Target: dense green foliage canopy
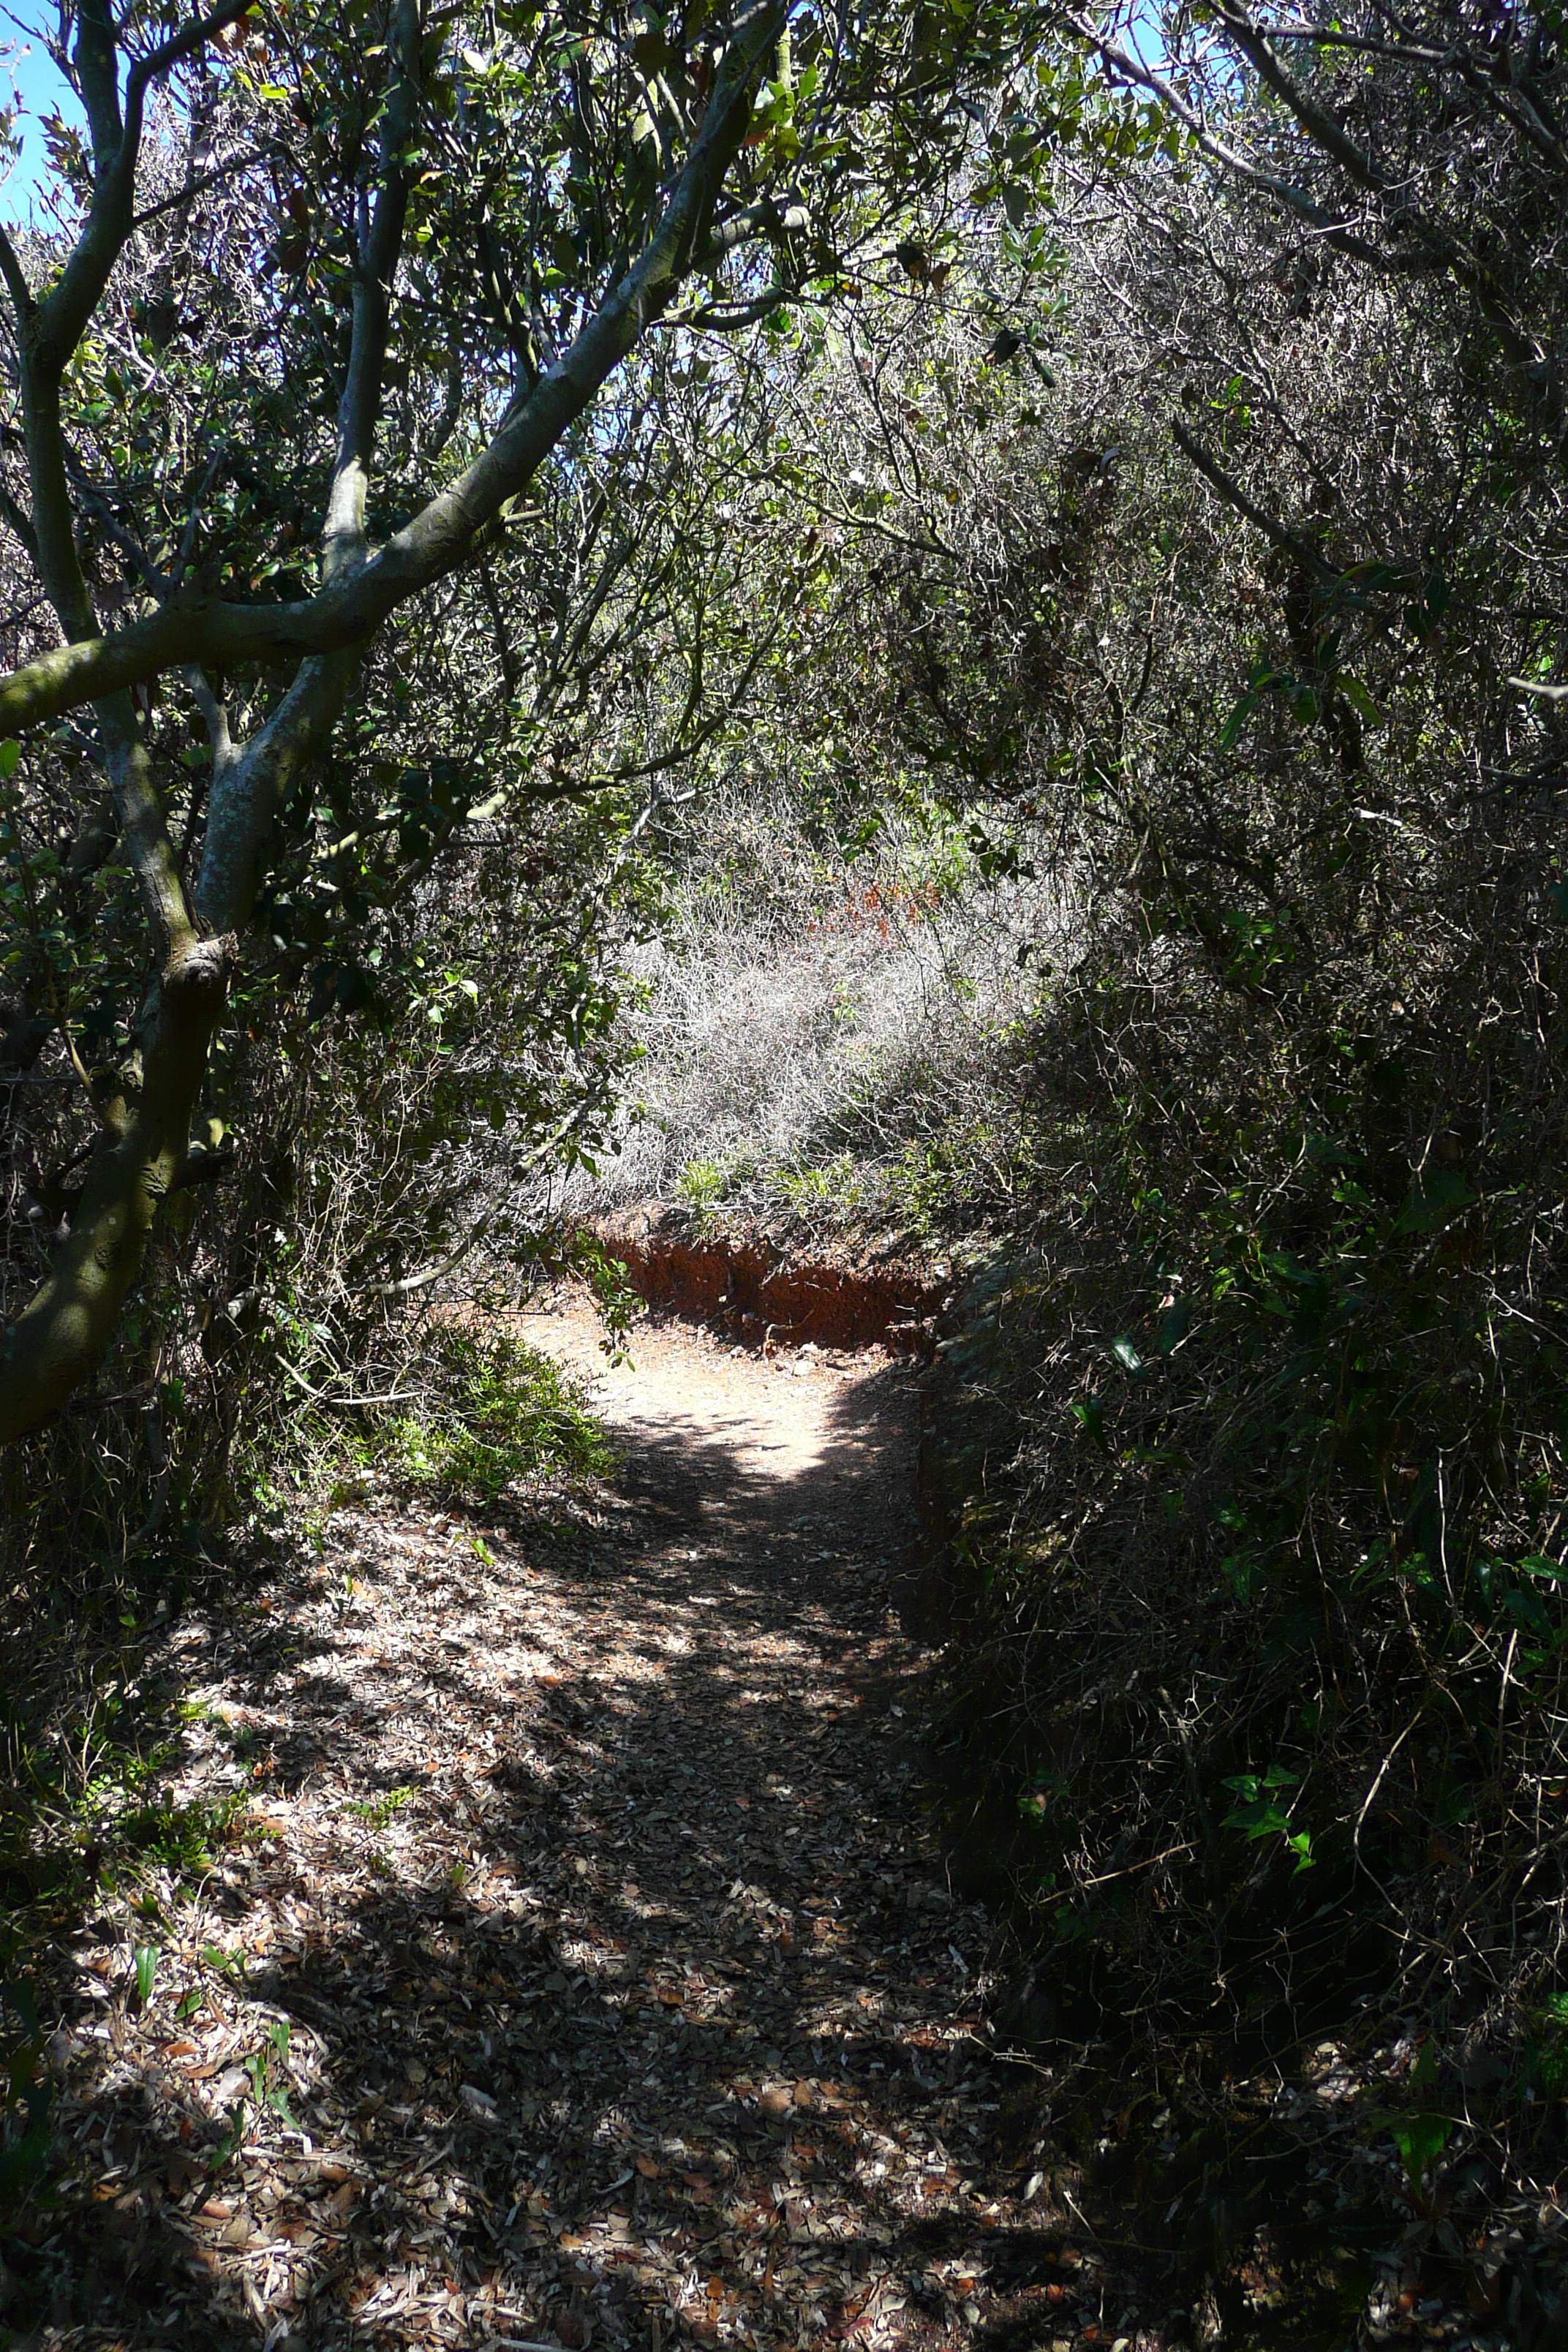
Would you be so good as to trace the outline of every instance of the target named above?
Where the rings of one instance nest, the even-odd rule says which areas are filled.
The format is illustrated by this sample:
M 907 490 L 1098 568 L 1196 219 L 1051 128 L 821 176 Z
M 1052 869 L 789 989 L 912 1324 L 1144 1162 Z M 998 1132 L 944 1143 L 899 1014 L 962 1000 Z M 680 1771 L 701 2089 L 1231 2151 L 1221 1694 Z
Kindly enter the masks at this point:
M 0 1381 L 0 1438 L 37 1426 L 94 1371 L 138 1274 L 160 1201 L 197 1175 L 191 1129 L 230 994 L 257 967 L 240 941 L 261 913 L 280 948 L 326 945 L 313 985 L 346 1011 L 368 998 L 372 908 L 407 908 L 480 808 L 503 838 L 518 807 L 670 768 L 746 669 L 745 629 L 731 611 L 709 653 L 707 563 L 734 563 L 714 514 L 712 361 L 699 347 L 839 293 L 856 259 L 912 202 L 941 202 L 1028 27 L 1020 12 L 877 11 L 868 20 L 771 5 L 662 17 L 648 10 L 249 9 L 234 0 L 202 19 L 84 6 L 58 47 L 88 126 L 50 131 L 57 187 L 50 226 L 3 245 L 19 467 L 5 499 L 18 590 L 3 715 L 26 740 L 10 842 L 17 926 L 6 1054 L 16 1073 L 86 1013 L 104 1058 L 83 1080 L 99 1132 L 37 1297 L 9 1312 Z M 547 957 L 533 1025 L 554 1042 L 581 1039 L 586 999 L 579 950 Z M 79 950 L 110 861 L 135 876 L 138 917 L 119 898 L 108 949 Z M 679 607 L 684 691 L 656 664 L 655 615 Z M 626 741 L 610 753 L 595 698 L 614 661 Z

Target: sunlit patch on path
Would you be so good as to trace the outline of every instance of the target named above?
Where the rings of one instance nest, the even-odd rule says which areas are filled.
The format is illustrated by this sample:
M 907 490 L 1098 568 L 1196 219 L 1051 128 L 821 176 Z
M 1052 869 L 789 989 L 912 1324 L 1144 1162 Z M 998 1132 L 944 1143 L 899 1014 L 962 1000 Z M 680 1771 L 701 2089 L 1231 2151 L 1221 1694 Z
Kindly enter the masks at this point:
M 340 2346 L 988 2345 L 1114 2340 L 1094 2263 L 997 2123 L 1005 2088 L 985 2021 L 989 1923 L 952 1899 L 922 1823 L 921 1759 L 910 1735 L 929 1667 L 890 1606 L 908 1554 L 913 1376 L 890 1362 L 740 1357 L 680 1327 L 638 1330 L 633 1369 L 605 1369 L 592 1319 L 570 1304 L 528 1335 L 588 1376 L 624 1457 L 608 1488 L 534 1497 L 477 1520 L 360 1499 L 324 1522 L 317 1559 L 279 1574 L 237 1620 L 187 1621 L 170 1640 L 191 1713 L 174 1793 L 185 1801 L 243 1783 L 254 1828 L 192 1899 L 170 1889 L 159 1927 L 106 1915 L 79 1937 L 54 2053 L 75 2185 L 17 2259 L 53 2281 L 51 2345 Z

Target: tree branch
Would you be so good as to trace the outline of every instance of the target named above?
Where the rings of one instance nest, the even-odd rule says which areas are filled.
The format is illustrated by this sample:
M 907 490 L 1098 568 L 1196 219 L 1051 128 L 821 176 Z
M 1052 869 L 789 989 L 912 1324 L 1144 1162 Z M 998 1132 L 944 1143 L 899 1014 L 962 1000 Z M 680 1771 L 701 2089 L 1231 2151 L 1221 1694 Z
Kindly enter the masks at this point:
M 58 373 L 68 361 L 98 302 L 133 225 L 134 189 L 146 90 L 152 80 L 191 54 L 214 34 L 244 15 L 251 0 L 232 0 L 185 27 L 133 65 L 127 80 L 125 114 L 121 121 L 118 95 L 115 33 L 106 0 L 82 0 L 76 60 L 93 142 L 94 184 L 88 217 L 61 273 L 47 295 L 30 309 L 24 349 L 44 371 Z
M 18 257 L 6 229 L 0 225 L 0 272 L 11 298 L 18 332 L 22 331 L 33 308 L 33 298 Z
M 31 520 L 19 502 L 4 485 L 0 482 L 0 516 L 21 545 L 37 570 L 39 564 L 38 542 Z
M 146 1033 L 142 1085 L 121 1136 L 100 1146 L 89 1169 L 68 1237 L 53 1258 L 48 1276 L 16 1321 L 0 1336 L 0 1445 L 45 1423 L 95 1371 L 135 1280 L 158 1205 L 187 1156 L 191 1120 L 237 948 L 231 939 L 188 941 L 164 970 Z
M 1493 276 L 1473 249 L 1446 226 L 1404 207 L 1397 191 L 1328 110 L 1319 105 L 1285 68 L 1260 30 L 1237 0 L 1220 0 L 1220 24 L 1268 87 L 1295 118 L 1315 147 L 1367 194 L 1397 209 L 1399 226 L 1477 299 L 1515 365 L 1528 367 L 1540 362 L 1542 352 L 1521 331 L 1506 305 Z
M 810 229 L 810 210 L 798 203 L 783 208 L 770 201 L 749 205 L 715 226 L 703 250 L 693 257 L 693 270 L 711 269 L 752 238 L 763 235 L 773 243 Z
M 1461 46 L 1444 50 L 1408 41 L 1384 41 L 1346 32 L 1326 22 L 1321 26 L 1274 24 L 1258 27 L 1269 41 L 1300 41 L 1321 48 L 1376 57 L 1396 64 L 1452 71 L 1484 105 L 1501 115 L 1560 170 L 1568 170 L 1568 150 L 1552 124 L 1529 92 L 1511 87 L 1500 87 L 1477 63 L 1472 52 Z
M 420 39 L 417 0 L 398 0 L 393 42 L 394 58 L 381 128 L 381 180 L 368 232 L 362 243 L 353 286 L 351 350 L 338 415 L 338 443 L 323 534 L 323 577 L 330 583 L 360 567 L 365 554 L 364 518 L 390 319 L 390 286 L 402 247 L 411 176 L 405 159 L 414 132 Z
M 1336 576 L 1316 551 L 1257 506 L 1240 487 L 1176 420 L 1171 427 L 1173 439 L 1218 496 L 1269 539 L 1271 542 L 1322 582 Z
M 1325 211 L 1304 190 L 1273 173 L 1259 169 L 1212 133 L 1203 115 L 1183 97 L 1171 80 L 1144 64 L 1142 59 L 1099 31 L 1089 18 L 1073 14 L 1065 19 L 1068 26 L 1122 79 L 1149 90 L 1197 142 L 1202 151 L 1239 178 L 1292 208 L 1337 243 L 1348 234 L 1336 216 Z M 1362 257 L 1379 259 L 1374 247 L 1365 247 Z
M 205 16 L 193 20 L 133 65 L 127 85 L 127 122 L 132 120 L 132 108 L 135 108 L 137 122 L 147 86 L 192 55 L 216 34 L 248 13 L 254 0 L 222 0 L 222 4 Z
M 1320 151 L 1332 159 L 1362 188 L 1384 197 L 1388 193 L 1387 183 L 1331 113 L 1318 104 L 1286 70 L 1260 29 L 1233 0 L 1220 0 L 1219 22 L 1267 85 L 1300 123 Z
M 483 525 L 529 482 L 536 468 L 665 307 L 703 238 L 714 195 L 742 142 L 750 110 L 752 80 L 785 18 L 784 0 L 761 0 L 737 29 L 697 139 L 655 236 L 567 351 L 508 418 L 469 467 L 351 576 L 325 582 L 315 597 L 283 605 L 231 604 L 200 595 L 176 595 L 158 613 L 105 638 L 86 639 L 47 655 L 0 682 L 0 728 L 26 728 L 166 669 L 194 662 L 226 672 L 248 662 L 339 651 L 364 637 L 403 603 L 462 563 Z

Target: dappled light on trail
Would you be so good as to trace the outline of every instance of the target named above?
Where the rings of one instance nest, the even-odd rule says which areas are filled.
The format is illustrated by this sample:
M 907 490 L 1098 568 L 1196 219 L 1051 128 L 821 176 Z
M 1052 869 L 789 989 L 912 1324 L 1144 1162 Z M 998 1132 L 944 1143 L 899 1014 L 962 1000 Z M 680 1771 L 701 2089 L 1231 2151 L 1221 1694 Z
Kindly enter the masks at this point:
M 897 1360 L 744 1357 L 689 1328 L 638 1327 L 632 1368 L 604 1367 L 592 1317 L 571 1303 L 524 1331 L 591 1383 L 621 1458 L 613 1481 L 513 1497 L 468 1517 L 363 1491 L 230 1612 L 189 1613 L 171 1629 L 160 1671 L 178 1678 L 184 1725 L 169 1794 L 186 1806 L 244 1787 L 247 1832 L 199 1884 L 162 1881 L 135 1916 L 121 1902 L 78 1922 L 52 2000 L 61 2183 L 7 2259 L 14 2307 L 54 2346 L 405 2346 L 922 2345 L 1070 2340 L 1103 2316 L 1098 2264 L 1005 2121 L 1010 2089 L 985 2017 L 993 1927 L 951 1895 L 923 1814 L 916 1727 L 931 1666 L 896 1613 L 909 1561 L 915 1380 Z

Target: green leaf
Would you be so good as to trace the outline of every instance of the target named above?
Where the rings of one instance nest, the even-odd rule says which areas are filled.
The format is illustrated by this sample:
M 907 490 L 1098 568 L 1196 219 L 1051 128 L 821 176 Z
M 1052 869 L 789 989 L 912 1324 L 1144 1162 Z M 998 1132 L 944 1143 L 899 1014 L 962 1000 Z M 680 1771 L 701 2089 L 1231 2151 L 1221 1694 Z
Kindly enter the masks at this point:
M 135 1984 L 138 2002 L 144 2007 L 151 1997 L 159 1957 L 159 1947 L 148 1944 L 136 1947 L 134 1955 Z
M 1363 685 L 1356 678 L 1342 674 L 1337 678 L 1337 683 L 1345 698 L 1366 722 L 1373 725 L 1382 725 L 1383 715 Z
M 1177 1297 L 1161 1319 L 1156 1338 L 1156 1352 L 1162 1357 L 1169 1357 L 1176 1351 L 1187 1335 L 1191 1312 L 1189 1300 L 1184 1297 Z
M 1252 1842 L 1277 1833 L 1289 1834 L 1289 1818 L 1277 1805 L 1261 1799 L 1255 1806 L 1236 1808 L 1225 1818 L 1224 1826 L 1237 1828 Z
M 0 781 L 8 780 L 16 771 L 20 760 L 21 747 L 20 742 L 13 738 L 0 742 Z
M 1105 1425 L 1105 1407 L 1103 1400 L 1097 1398 L 1074 1401 L 1069 1407 L 1069 1412 L 1101 1452 L 1109 1454 L 1110 1445 Z
M 1418 2112 L 1393 2118 L 1389 2126 L 1390 2133 L 1413 2187 L 1419 2190 L 1427 2169 L 1447 2147 L 1455 2128 L 1450 2118 L 1433 2114 Z
M 1400 1215 L 1396 1230 L 1403 1234 L 1422 1234 L 1434 1232 L 1462 1210 L 1473 1204 L 1477 1197 L 1458 1170 L 1443 1168 L 1426 1169 L 1412 1187 Z
M 1110 1351 L 1120 1364 L 1132 1376 L 1143 1375 L 1146 1368 L 1143 1360 L 1129 1338 L 1120 1335 L 1110 1342 Z
M 1452 595 L 1451 586 L 1441 574 L 1433 572 L 1425 582 L 1421 602 L 1405 607 L 1405 618 L 1413 634 L 1423 642 L 1436 631 L 1448 607 Z
M 1255 692 L 1246 692 L 1236 701 L 1221 728 L 1218 738 L 1218 747 L 1223 752 L 1235 749 L 1247 720 L 1258 706 L 1259 696 Z
M 209 2170 L 215 2174 L 222 2170 L 232 2159 L 244 2142 L 245 2135 L 244 2103 L 237 2099 L 227 2107 L 227 2127 L 209 2159 Z

